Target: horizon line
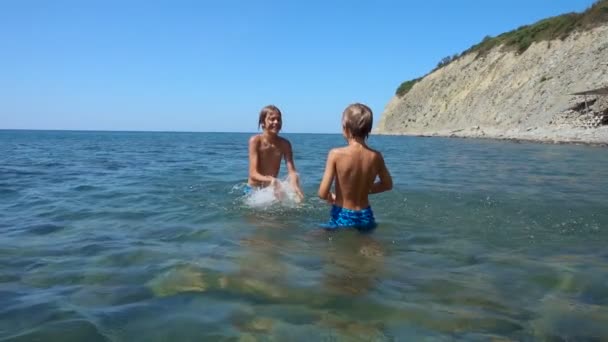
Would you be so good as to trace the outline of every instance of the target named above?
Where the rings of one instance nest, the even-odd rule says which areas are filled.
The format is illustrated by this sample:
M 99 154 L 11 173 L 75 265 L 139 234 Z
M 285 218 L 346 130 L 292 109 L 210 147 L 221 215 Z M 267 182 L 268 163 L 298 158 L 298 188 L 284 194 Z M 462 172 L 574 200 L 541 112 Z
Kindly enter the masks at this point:
M 205 131 L 169 130 L 118 130 L 96 129 L 50 129 L 28 128 L 0 128 L 0 131 L 31 131 L 64 132 L 105 132 L 112 133 L 110 132 L 123 133 L 224 133 L 247 134 L 252 134 L 263 133 L 260 131 Z M 337 132 L 332 133 L 326 132 L 280 132 L 283 134 L 342 134 Z

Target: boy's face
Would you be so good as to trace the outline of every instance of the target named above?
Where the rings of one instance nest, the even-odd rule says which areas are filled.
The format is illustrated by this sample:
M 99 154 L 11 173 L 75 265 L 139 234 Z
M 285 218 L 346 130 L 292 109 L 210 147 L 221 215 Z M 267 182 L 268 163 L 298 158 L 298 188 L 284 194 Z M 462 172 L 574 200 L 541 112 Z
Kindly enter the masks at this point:
M 282 124 L 281 114 L 275 112 L 271 112 L 266 115 L 266 116 L 264 120 L 264 127 L 263 125 L 264 130 L 270 133 L 279 134 L 277 133 L 281 130 Z

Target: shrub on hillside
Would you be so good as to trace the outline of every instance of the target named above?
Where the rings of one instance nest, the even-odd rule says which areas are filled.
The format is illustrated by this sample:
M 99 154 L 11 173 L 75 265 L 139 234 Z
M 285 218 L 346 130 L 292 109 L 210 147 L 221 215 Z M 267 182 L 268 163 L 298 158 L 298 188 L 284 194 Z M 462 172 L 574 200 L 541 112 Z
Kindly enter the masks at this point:
M 420 80 L 420 78 L 416 78 L 408 81 L 403 82 L 398 88 L 396 92 L 396 96 L 402 97 L 409 92 L 414 85 Z

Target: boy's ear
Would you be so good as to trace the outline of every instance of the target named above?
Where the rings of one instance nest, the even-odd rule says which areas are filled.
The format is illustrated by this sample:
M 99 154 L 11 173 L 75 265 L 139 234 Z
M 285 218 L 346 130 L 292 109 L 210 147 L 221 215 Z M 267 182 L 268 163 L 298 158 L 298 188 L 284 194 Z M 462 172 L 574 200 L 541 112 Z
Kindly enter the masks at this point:
M 346 134 L 346 137 L 350 137 L 351 135 L 349 129 L 343 126 L 342 129 L 345 136 Z

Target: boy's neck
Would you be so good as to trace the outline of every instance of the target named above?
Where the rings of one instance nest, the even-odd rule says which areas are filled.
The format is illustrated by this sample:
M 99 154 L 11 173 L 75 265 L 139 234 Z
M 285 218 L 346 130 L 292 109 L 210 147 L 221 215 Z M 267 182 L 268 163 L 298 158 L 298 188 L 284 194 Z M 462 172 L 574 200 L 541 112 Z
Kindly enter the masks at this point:
M 263 137 L 268 140 L 273 141 L 277 139 L 278 138 L 278 134 L 273 133 L 266 131 L 265 130 L 262 134 Z
M 350 146 L 355 146 L 360 145 L 365 147 L 367 146 L 364 138 L 354 137 L 352 137 L 347 139 L 349 147 Z

